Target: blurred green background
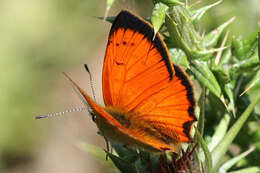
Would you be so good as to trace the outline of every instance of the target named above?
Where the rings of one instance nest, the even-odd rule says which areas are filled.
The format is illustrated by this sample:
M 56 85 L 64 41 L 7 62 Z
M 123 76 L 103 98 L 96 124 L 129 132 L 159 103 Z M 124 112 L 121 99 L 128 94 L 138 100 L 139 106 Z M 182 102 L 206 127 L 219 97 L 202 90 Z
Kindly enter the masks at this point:
M 82 107 L 81 103 L 67 81 L 60 72 L 65 71 L 85 89 L 90 93 L 87 73 L 84 71 L 83 64 L 88 63 L 94 75 L 96 94 L 100 103 L 102 103 L 101 78 L 102 63 L 110 24 L 97 19 L 92 16 L 104 16 L 106 1 L 76 0 L 0 0 L 0 56 L 1 60 L 0 69 L 0 172 L 77 172 L 96 172 L 100 172 L 103 166 L 96 160 L 78 148 L 78 144 L 83 141 L 102 146 L 105 142 L 96 133 L 97 129 L 86 112 L 72 113 L 68 116 L 35 121 L 34 116 L 43 113 L 56 112 L 76 107 Z M 260 13 L 260 0 L 226 0 L 221 4 L 210 11 L 203 19 L 203 25 L 207 32 L 233 16 L 237 17 L 229 28 L 232 35 L 245 37 L 256 28 Z M 108 15 L 115 15 L 122 9 L 129 9 L 145 17 L 149 17 L 153 7 L 150 0 L 117 0 Z M 201 1 L 198 6 L 216 1 Z M 189 1 L 194 4 L 197 1 Z

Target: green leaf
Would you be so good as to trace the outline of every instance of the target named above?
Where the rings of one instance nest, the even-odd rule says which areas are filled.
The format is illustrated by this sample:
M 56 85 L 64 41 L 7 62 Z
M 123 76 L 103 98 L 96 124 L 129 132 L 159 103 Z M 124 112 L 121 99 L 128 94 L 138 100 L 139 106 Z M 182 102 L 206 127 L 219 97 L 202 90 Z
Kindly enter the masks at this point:
M 199 131 L 201 134 L 202 137 L 204 134 L 205 118 L 205 106 L 206 94 L 206 90 L 204 86 L 202 89 L 200 101 L 200 113 L 198 122 L 198 126 L 197 126 Z
M 229 48 L 225 50 L 221 58 L 220 59 L 219 63 L 218 64 L 219 66 L 223 66 L 223 65 L 228 63 L 230 60 L 232 56 L 231 49 Z
M 169 7 L 179 5 L 184 5 L 184 3 L 178 0 L 160 0 L 160 2 L 161 2 L 169 6 Z
M 258 66 L 258 67 L 260 66 L 260 62 L 258 56 L 258 52 L 254 52 L 256 53 L 251 57 L 245 60 L 241 60 L 239 64 L 241 70 L 249 70 L 253 68 Z
M 217 170 L 220 164 L 220 162 L 222 158 L 228 149 L 228 148 L 234 139 L 237 135 L 240 130 L 245 123 L 247 119 L 251 113 L 253 111 L 256 104 L 260 98 L 260 92 L 256 97 L 255 99 L 247 108 L 239 118 L 234 124 L 228 131 L 224 137 L 218 144 L 214 149 L 212 153 L 213 163 L 213 170 Z
M 228 96 L 229 102 L 229 109 L 233 111 L 232 112 L 234 116 L 235 117 L 236 117 L 235 106 L 235 101 L 234 90 L 234 86 L 236 81 L 234 80 L 231 81 L 224 86 L 224 90 L 227 96 Z
M 191 11 L 191 17 L 194 23 L 196 23 L 200 22 L 201 19 L 207 11 L 208 10 L 213 7 L 221 3 L 223 0 L 220 0 L 212 4 L 201 8 L 196 10 Z
M 255 167 L 250 167 L 238 170 L 234 171 L 230 171 L 229 173 L 259 173 L 260 171 L 260 167 L 254 166 Z
M 156 3 L 153 9 L 151 20 L 152 24 L 154 28 L 154 38 L 156 34 L 159 30 L 164 22 L 166 13 L 168 9 L 168 6 L 162 3 Z
M 228 21 L 224 23 L 214 30 L 209 33 L 204 37 L 202 41 L 202 45 L 205 47 L 212 47 L 216 46 L 217 43 L 223 31 L 228 25 L 234 21 L 235 17 L 232 17 L 232 18 L 228 20 Z
M 213 150 L 217 145 L 224 137 L 227 131 L 230 120 L 231 119 L 229 114 L 227 113 L 224 114 L 224 115 L 217 126 L 213 135 L 208 145 L 209 150 L 212 151 L 213 151 Z
M 223 68 L 222 66 L 216 65 L 215 64 L 216 63 L 211 63 L 213 64 L 211 69 L 217 78 L 220 84 L 224 85 L 225 84 L 229 82 L 230 82 L 230 77 L 228 71 Z
M 136 161 L 138 159 L 139 155 L 136 150 L 132 149 L 130 149 L 126 148 L 119 144 L 113 143 L 112 144 L 113 150 L 114 148 L 117 154 L 118 154 L 121 159 L 126 160 L 132 163 Z
M 196 58 L 210 54 L 212 54 L 212 51 L 208 52 L 207 51 L 207 50 L 202 49 L 201 44 L 200 46 L 201 39 L 200 35 L 197 33 L 189 15 L 189 12 L 185 8 L 178 6 L 171 8 L 171 10 L 169 10 L 169 14 L 166 15 L 165 22 L 167 29 L 168 30 L 173 43 L 177 43 L 175 44 L 179 46 L 175 48 L 180 48 L 184 51 L 187 56 L 188 59 Z
M 247 59 L 240 60 L 238 63 L 234 64 L 233 65 L 231 69 L 231 72 L 234 74 L 240 74 L 246 71 L 247 72 L 252 72 L 252 70 L 254 67 L 258 67 L 260 66 L 260 62 L 258 57 L 258 53 L 256 51 L 255 54 L 251 57 Z
M 255 150 L 255 147 L 253 147 L 251 148 L 246 151 L 242 153 L 237 156 L 236 156 L 231 159 L 227 161 L 225 161 L 225 162 L 219 169 L 219 173 L 224 173 L 228 170 L 233 166 L 238 163 L 241 159 L 245 157 L 253 151 Z
M 258 58 L 260 62 L 260 31 L 258 31 Z
M 111 160 L 112 160 L 115 165 L 121 172 L 126 173 L 136 173 L 137 171 L 135 166 L 133 166 L 135 165 L 127 161 L 122 159 L 119 157 L 108 152 L 107 153 L 107 154 Z
M 210 152 L 208 148 L 206 143 L 200 133 L 198 129 L 195 126 L 196 136 L 197 137 L 199 144 L 200 144 L 202 148 L 206 159 L 207 167 L 207 172 L 210 173 L 211 173 L 212 167 L 212 157 Z
M 189 63 L 185 54 L 181 49 L 171 48 L 170 50 L 169 48 L 169 53 L 172 61 L 177 64 L 182 66 L 186 68 L 190 68 Z
M 205 61 L 210 59 L 208 58 L 212 58 L 213 54 L 217 52 L 222 51 L 228 47 L 223 47 L 221 48 L 214 48 L 199 50 L 191 51 L 192 55 L 193 53 L 193 58 L 197 59 L 200 58 L 202 58 L 200 59 Z
M 194 61 L 191 65 L 191 70 L 198 80 L 205 86 L 215 95 L 220 98 L 222 97 L 221 89 L 214 75 L 210 70 L 207 63 L 202 61 Z

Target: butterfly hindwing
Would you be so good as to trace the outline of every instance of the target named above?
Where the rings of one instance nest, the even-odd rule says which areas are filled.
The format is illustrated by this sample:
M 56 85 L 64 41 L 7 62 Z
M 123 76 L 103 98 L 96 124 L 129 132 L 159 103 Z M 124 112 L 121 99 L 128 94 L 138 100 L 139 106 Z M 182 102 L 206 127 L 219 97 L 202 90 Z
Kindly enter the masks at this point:
M 135 119 L 135 121 L 144 120 L 154 125 L 156 129 L 169 136 L 175 138 L 177 134 L 179 141 L 186 142 L 190 141 L 190 131 L 192 123 L 196 120 L 195 114 L 194 112 L 195 102 L 192 85 L 184 72 L 176 65 L 174 65 L 175 73 L 173 80 L 171 80 L 165 88 L 159 92 L 148 98 L 144 101 L 140 103 L 134 110 L 135 112 L 139 112 L 141 113 L 131 117 L 133 119 Z

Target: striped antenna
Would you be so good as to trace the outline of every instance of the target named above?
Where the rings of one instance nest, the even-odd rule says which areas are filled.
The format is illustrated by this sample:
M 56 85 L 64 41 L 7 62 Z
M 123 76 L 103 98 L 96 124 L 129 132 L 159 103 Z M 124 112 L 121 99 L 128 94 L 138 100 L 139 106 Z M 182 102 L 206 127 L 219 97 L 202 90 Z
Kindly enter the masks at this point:
M 87 110 L 88 112 L 88 108 L 86 107 L 82 108 L 74 108 L 67 110 L 66 110 L 62 112 L 53 113 L 45 115 L 43 115 L 35 116 L 35 119 L 50 118 L 50 117 L 59 116 L 69 113 L 74 112 L 86 111 Z
M 89 69 L 87 64 L 84 64 L 84 66 L 89 75 L 89 78 L 92 92 L 94 100 L 95 101 L 96 101 L 95 92 L 94 91 L 94 87 L 92 75 Z

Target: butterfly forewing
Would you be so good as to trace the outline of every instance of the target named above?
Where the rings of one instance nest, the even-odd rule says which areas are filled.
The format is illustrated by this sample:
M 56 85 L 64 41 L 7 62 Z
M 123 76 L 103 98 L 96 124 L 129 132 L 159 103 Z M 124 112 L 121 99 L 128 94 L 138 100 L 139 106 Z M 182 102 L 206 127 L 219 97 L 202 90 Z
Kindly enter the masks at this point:
M 139 140 L 157 148 L 167 148 L 168 143 L 173 143 L 186 142 L 190 141 L 190 132 L 191 126 L 195 119 L 194 111 L 195 103 L 192 86 L 184 72 L 178 66 L 174 66 L 170 61 L 167 49 L 165 45 L 158 34 L 153 38 L 154 31 L 151 25 L 138 17 L 127 11 L 122 11 L 116 18 L 113 24 L 110 32 L 104 61 L 103 72 L 103 95 L 106 106 L 111 106 L 115 108 L 133 114 L 129 117 L 130 125 L 128 131 L 129 135 L 135 136 Z
M 151 93 L 156 92 L 165 86 L 160 83 L 164 82 L 166 83 L 173 77 L 174 71 L 169 59 L 169 56 L 164 44 L 158 35 L 153 40 L 153 30 L 149 24 L 127 11 L 122 11 L 117 17 L 111 29 L 108 42 L 103 69 L 103 94 L 106 105 L 110 105 L 129 111 L 136 105 L 129 105 L 137 99 L 145 99 L 142 93 L 147 92 Z

